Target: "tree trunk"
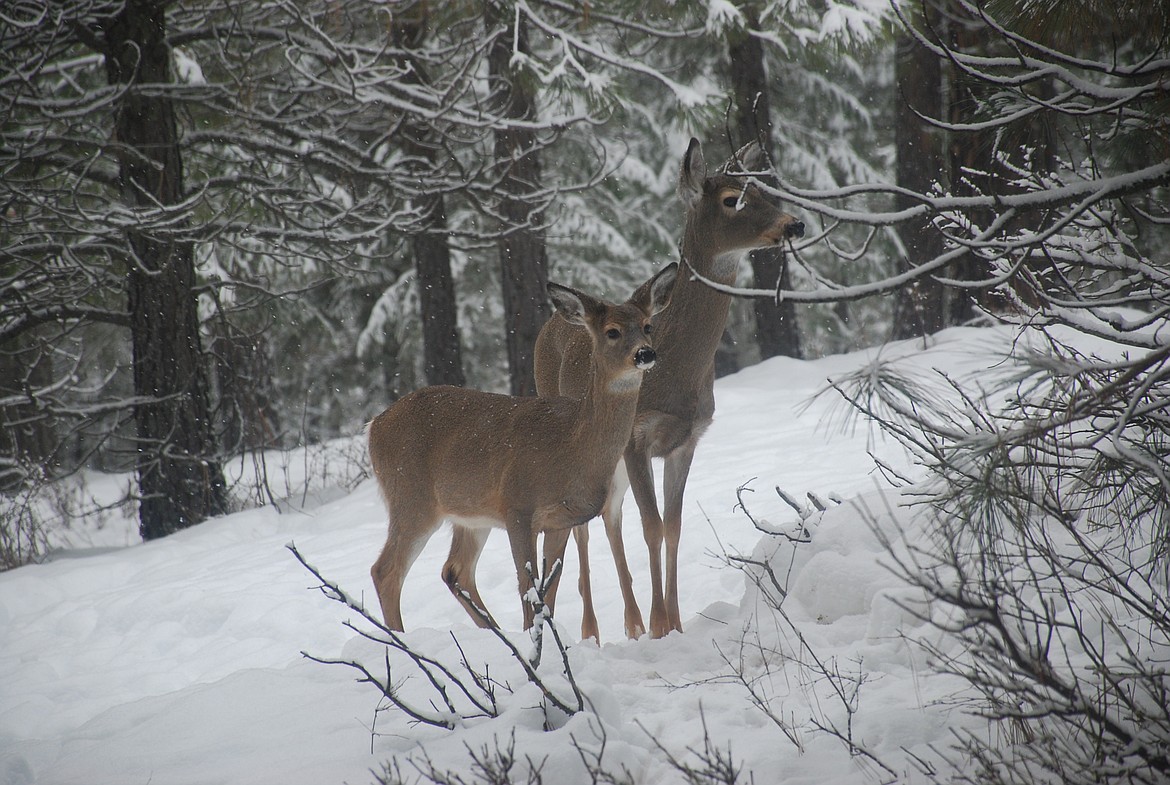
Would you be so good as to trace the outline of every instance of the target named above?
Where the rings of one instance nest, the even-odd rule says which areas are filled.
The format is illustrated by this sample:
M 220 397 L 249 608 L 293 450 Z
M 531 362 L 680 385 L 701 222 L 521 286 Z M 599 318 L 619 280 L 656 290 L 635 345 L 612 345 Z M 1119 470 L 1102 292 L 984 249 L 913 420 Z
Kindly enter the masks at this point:
M 183 225 L 171 215 L 164 230 L 153 231 L 147 226 L 129 230 L 127 285 L 133 352 L 135 394 L 143 401 L 135 406 L 140 494 L 140 531 L 145 540 L 160 537 L 224 512 L 226 495 L 221 468 L 214 456 L 207 380 L 198 327 L 193 247 L 191 241 L 174 235 Z M 140 92 L 134 85 L 164 85 L 171 82 L 170 52 L 165 40 L 165 15 L 160 3 L 130 0 L 116 16 L 105 21 L 107 75 L 111 85 L 128 86 L 117 109 L 114 132 L 119 148 L 121 193 L 126 206 L 137 213 L 144 225 L 183 200 L 182 169 L 174 108 L 169 98 L 156 89 Z
M 424 370 L 427 384 L 464 386 L 466 381 L 462 366 L 460 343 L 457 324 L 457 306 L 447 238 L 440 233 L 446 226 L 443 198 L 438 196 L 433 199 L 427 220 L 428 230 L 414 235 L 411 240 L 420 299 L 420 311 L 424 352 Z
M 994 134 L 959 133 L 951 136 L 949 169 L 951 173 L 953 193 L 959 197 L 995 192 Z M 949 120 L 958 123 L 974 123 L 981 99 L 989 97 L 987 86 L 970 79 L 953 67 L 949 67 L 950 83 Z M 947 44 L 956 50 L 974 53 L 989 53 L 990 33 L 983 24 L 966 20 L 955 3 L 948 3 L 951 14 L 945 29 L 948 34 Z M 984 280 L 989 276 L 988 264 L 975 253 L 967 252 L 957 260 L 951 273 L 957 280 Z M 948 316 L 950 324 L 960 324 L 968 321 L 975 316 L 974 294 L 959 290 L 952 298 Z M 993 219 L 989 210 L 969 210 L 969 217 L 978 225 L 986 226 Z
M 1038 113 L 1014 122 L 995 134 L 965 133 L 953 135 L 949 163 L 956 196 L 972 196 L 991 193 L 1003 195 L 1021 193 L 1025 190 L 1014 181 L 1016 174 L 1006 170 L 1000 160 L 1002 154 L 1022 168 L 1034 172 L 1047 172 L 1055 167 L 1056 142 L 1045 113 Z M 974 123 L 998 88 L 951 69 L 950 118 L 955 123 Z M 956 6 L 949 25 L 950 45 L 957 50 L 985 56 L 1010 56 L 1012 52 L 977 19 L 967 19 Z M 950 313 L 951 323 L 958 324 L 968 321 L 976 315 L 976 305 L 993 311 L 1004 305 L 999 292 L 982 288 L 954 297 Z M 973 253 L 966 253 L 955 264 L 955 277 L 961 280 L 983 281 L 992 274 L 988 261 Z M 1042 214 L 1018 215 L 1005 226 L 1005 231 L 1018 232 L 1036 229 L 1044 223 Z M 1018 274 L 1009 284 L 1026 303 L 1038 304 L 1033 284 Z M 1034 282 L 1042 281 L 1049 266 L 1047 259 L 1034 257 L 1023 266 L 1032 273 Z M 1052 98 L 1051 81 L 1036 80 L 1028 88 L 1038 98 Z M 996 216 L 992 210 L 968 210 L 968 215 L 979 225 L 988 226 Z M 1030 150 L 1030 160 L 1023 160 L 1021 150 Z
M 794 303 L 782 300 L 778 304 L 775 300 L 758 298 L 752 300 L 761 359 L 777 356 L 802 357 L 800 334 L 796 323 Z M 761 289 L 784 290 L 792 288 L 784 250 L 780 248 L 754 250 L 750 256 L 755 286 Z
M 941 181 L 944 188 L 948 183 L 948 163 L 941 131 L 922 120 L 920 116 L 939 118 L 946 116 L 943 110 L 943 76 L 940 59 L 904 31 L 896 37 L 895 74 L 899 94 L 895 114 L 896 181 L 898 186 L 919 193 L 929 193 L 933 183 Z M 948 324 L 947 290 L 933 278 L 923 278 L 897 291 L 892 338 L 904 339 L 932 334 Z M 935 258 L 943 252 L 942 236 L 930 223 L 928 216 L 903 224 L 898 232 L 906 253 L 902 269 L 908 270 Z M 915 204 L 899 194 L 895 196 L 895 210 L 907 209 Z
M 503 233 L 498 240 L 511 393 L 515 395 L 534 395 L 533 352 L 537 334 L 551 314 L 546 297 L 548 261 L 540 207 L 533 200 L 542 180 L 536 133 L 530 128 L 515 126 L 512 121 L 534 121 L 537 115 L 532 88 L 512 69 L 513 41 L 520 53 L 528 51 L 527 33 L 522 19 L 517 31 L 515 19 L 493 0 L 485 2 L 485 24 L 490 34 L 504 27 L 505 31 L 496 35 L 489 52 L 489 71 L 496 98 L 500 123 L 495 134 L 494 154 L 501 178 L 499 211 Z
M 446 204 L 441 192 L 428 197 L 422 208 L 422 216 L 410 239 L 420 301 L 425 377 L 427 384 L 465 385 L 458 328 L 457 307 L 447 230 Z M 401 127 L 402 144 L 408 155 L 415 159 L 420 181 L 428 182 L 437 167 L 437 149 L 433 142 L 433 131 L 424 124 L 408 121 Z M 425 3 L 394 16 L 392 33 L 397 45 L 407 50 L 420 45 L 427 33 L 429 9 Z M 411 58 L 408 79 L 420 84 L 428 82 L 422 62 Z
M 730 37 L 728 51 L 735 109 L 735 130 L 741 145 L 756 139 L 771 161 L 775 161 L 767 77 L 763 51 L 759 39 L 746 34 Z M 801 357 L 801 345 L 794 303 L 757 298 L 753 302 L 757 341 L 762 359 L 778 356 Z M 750 257 L 755 287 L 763 289 L 789 288 L 790 284 L 784 250 L 780 247 L 753 251 Z M 745 12 L 750 30 L 758 27 L 757 11 L 749 8 Z

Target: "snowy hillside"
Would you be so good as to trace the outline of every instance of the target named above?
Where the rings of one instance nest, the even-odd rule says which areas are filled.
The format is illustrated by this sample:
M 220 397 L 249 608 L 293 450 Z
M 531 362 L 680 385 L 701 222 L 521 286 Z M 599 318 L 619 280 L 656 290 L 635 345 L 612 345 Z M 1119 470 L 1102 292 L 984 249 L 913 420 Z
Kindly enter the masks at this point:
M 453 732 L 412 724 L 398 711 L 378 711 L 380 696 L 348 667 L 315 663 L 301 655 L 360 660 L 377 672 L 383 651 L 341 623 L 359 618 L 313 589 L 317 583 L 284 547 L 291 543 L 330 580 L 376 607 L 367 571 L 385 537 L 384 510 L 371 480 L 351 493 L 282 514 L 272 506 L 227 516 L 145 545 L 59 552 L 50 562 L 0 574 L 0 783 L 311 785 L 371 782 L 384 763 L 396 758 L 404 781 L 413 783 L 424 758 L 439 770 L 468 771 L 471 750 L 514 742 L 517 757 L 543 763 L 546 782 L 568 785 L 590 782 L 578 747 L 617 774 L 625 768 L 637 784 L 680 782 L 667 757 L 696 764 L 705 738 L 761 782 L 880 782 L 889 776 L 868 754 L 905 776 L 960 724 L 979 725 L 944 702 L 957 684 L 930 674 L 922 654 L 901 636 L 916 633 L 901 606 L 916 596 L 890 574 L 870 522 L 885 530 L 912 527 L 911 517 L 873 469 L 872 453 L 903 472 L 914 473 L 901 449 L 865 427 L 841 430 L 845 406 L 834 392 L 814 398 L 828 379 L 858 368 L 877 355 L 874 350 L 810 362 L 775 359 L 718 382 L 716 421 L 700 445 L 687 490 L 679 589 L 685 632 L 659 640 L 622 638 L 620 595 L 598 521 L 593 539 L 594 590 L 603 643 L 577 643 L 580 605 L 575 593 L 576 560 L 571 555 L 557 612 L 575 674 L 592 709 L 547 732 L 536 692 L 497 640 L 472 625 L 438 577 L 449 539 L 440 529 L 407 578 L 403 602 L 408 642 L 457 669 L 461 651 L 514 691 L 498 690 L 499 718 L 467 720 Z M 886 346 L 881 356 L 902 356 L 919 369 L 940 368 L 959 381 L 985 380 L 1008 336 L 995 330 L 950 329 L 930 341 Z M 480 587 L 490 608 L 527 652 L 505 535 L 494 533 L 479 567 Z M 755 519 L 796 532 L 797 516 L 772 489 L 846 500 L 810 522 L 811 542 L 794 546 L 760 533 L 737 506 L 736 489 L 749 483 L 743 498 Z M 725 559 L 726 554 L 768 556 L 788 592 L 780 614 Z M 626 544 L 643 610 L 648 610 L 647 559 L 632 497 L 626 495 Z M 857 690 L 842 696 L 803 659 L 783 654 L 804 647 Z M 540 670 L 554 687 L 566 689 L 551 646 Z M 425 703 L 425 683 L 404 666 L 394 676 Z M 749 688 L 766 702 L 771 718 L 753 704 Z M 120 537 L 132 541 L 133 521 L 125 519 Z

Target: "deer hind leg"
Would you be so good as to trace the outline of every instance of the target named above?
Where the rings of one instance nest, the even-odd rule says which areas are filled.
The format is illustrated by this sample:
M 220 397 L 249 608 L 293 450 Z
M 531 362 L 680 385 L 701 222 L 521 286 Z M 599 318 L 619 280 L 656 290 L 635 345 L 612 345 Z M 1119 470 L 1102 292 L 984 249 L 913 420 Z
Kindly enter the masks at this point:
M 666 549 L 666 563 L 664 592 L 668 629 L 682 631 L 678 600 L 678 549 L 681 536 L 683 496 L 696 445 L 693 441 L 689 441 L 665 459 L 664 476 L 664 517 L 663 526 Z
M 622 505 L 626 491 L 630 486 L 630 480 L 626 468 L 625 461 L 621 460 L 617 465 L 603 512 L 603 521 L 613 557 L 624 604 L 624 629 L 628 638 L 635 639 L 645 634 L 645 628 L 642 615 L 633 590 L 633 581 L 626 556 L 622 534 Z
M 627 448 L 625 459 L 629 482 L 639 509 L 645 541 L 648 549 L 651 583 L 650 633 L 653 638 L 664 637 L 671 629 L 668 623 L 663 593 L 662 549 L 663 537 L 663 521 L 658 509 L 651 460 L 648 452 Z
M 438 510 L 431 506 L 416 510 L 407 510 L 404 505 L 394 505 L 388 502 L 390 510 L 390 520 L 388 536 L 381 552 L 371 568 L 371 576 L 378 596 L 386 626 L 393 630 L 404 631 L 400 606 L 402 586 L 407 573 L 421 551 L 442 520 Z
M 448 558 L 442 570 L 442 577 L 449 589 L 472 619 L 480 628 L 495 624 L 478 591 L 476 581 L 476 566 L 491 530 L 487 527 L 473 528 L 457 525 L 452 525 L 453 535 Z M 482 614 L 475 612 L 468 604 L 469 600 Z

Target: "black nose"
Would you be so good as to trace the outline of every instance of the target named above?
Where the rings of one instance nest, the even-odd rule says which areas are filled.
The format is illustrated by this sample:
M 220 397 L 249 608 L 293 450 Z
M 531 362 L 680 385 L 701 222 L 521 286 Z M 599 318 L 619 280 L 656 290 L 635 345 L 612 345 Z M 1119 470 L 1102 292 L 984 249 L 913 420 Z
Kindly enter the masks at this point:
M 805 227 L 802 221 L 795 221 L 785 229 L 785 238 L 800 238 L 804 236 L 805 231 Z
M 638 369 L 645 370 L 652 368 L 656 361 L 656 353 L 650 346 L 644 346 L 637 350 L 634 356 L 635 364 Z

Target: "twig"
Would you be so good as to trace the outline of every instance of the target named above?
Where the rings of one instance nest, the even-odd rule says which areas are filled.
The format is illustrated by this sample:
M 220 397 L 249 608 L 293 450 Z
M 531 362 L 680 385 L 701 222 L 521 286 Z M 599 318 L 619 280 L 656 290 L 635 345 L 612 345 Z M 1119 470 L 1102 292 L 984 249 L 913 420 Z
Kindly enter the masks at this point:
M 584 710 L 584 699 L 572 673 L 567 651 L 550 619 L 543 612 L 533 617 L 541 619 L 541 624 L 548 623 L 562 660 L 565 676 L 573 692 L 574 706 L 559 698 L 537 673 L 540 658 L 539 649 L 534 658 L 526 658 L 495 622 L 486 610 L 475 604 L 468 593 L 457 582 L 453 585 L 466 606 L 474 616 L 504 644 L 524 671 L 527 679 L 541 691 L 547 701 L 564 714 L 572 715 Z M 533 608 L 543 610 L 544 606 L 544 597 L 548 587 L 561 570 L 559 559 L 541 584 L 534 583 L 534 590 L 537 598 Z
M 408 657 L 436 692 L 446 712 L 436 712 L 420 709 L 405 702 L 398 693 L 398 686 L 393 683 L 388 650 L 386 654 L 386 677 L 382 682 L 362 664 L 352 660 L 340 660 L 317 657 L 302 651 L 302 656 L 319 663 L 344 665 L 358 671 L 362 676 L 358 683 L 371 683 L 378 687 L 385 698 L 417 722 L 450 729 L 467 719 L 499 716 L 494 690 L 485 688 L 491 681 L 470 669 L 465 657 L 462 664 L 471 676 L 473 687 L 467 684 L 442 662 L 422 654 L 410 647 L 396 631 L 389 629 L 335 584 L 325 579 L 318 569 L 307 562 L 292 543 L 286 546 L 294 556 L 321 584 L 316 588 L 330 599 L 342 604 L 359 615 L 382 635 L 375 635 L 347 621 L 342 624 L 369 640 L 400 652 Z M 473 710 L 469 713 L 459 710 L 449 692 L 449 686 L 453 686 L 471 703 Z

